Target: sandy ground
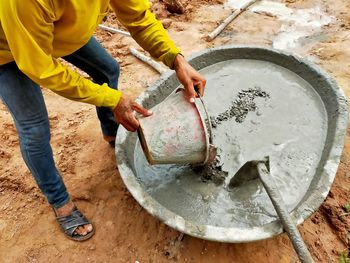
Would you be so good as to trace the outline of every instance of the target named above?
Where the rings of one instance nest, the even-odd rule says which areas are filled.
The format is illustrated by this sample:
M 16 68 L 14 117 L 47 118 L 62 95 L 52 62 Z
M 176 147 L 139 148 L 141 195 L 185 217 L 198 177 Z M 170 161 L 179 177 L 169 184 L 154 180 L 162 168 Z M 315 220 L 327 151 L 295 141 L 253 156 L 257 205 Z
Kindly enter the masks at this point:
M 21 159 L 16 132 L 10 115 L 4 106 L 0 103 L 0 262 L 174 262 L 299 262 L 285 233 L 269 240 L 245 244 L 228 244 L 205 241 L 179 233 L 165 225 L 142 209 L 127 191 L 118 173 L 114 150 L 102 140 L 94 107 L 64 99 L 45 89 L 44 93 L 51 123 L 52 143 L 55 159 L 73 199 L 94 223 L 97 231 L 92 239 L 83 243 L 76 243 L 65 238 L 55 221 L 53 213 Z M 307 30 L 307 34 L 295 45 L 287 45 L 285 49 L 300 55 L 317 63 L 336 79 L 348 97 L 350 96 L 350 2 L 343 0 L 284 0 L 285 4 L 295 11 L 319 7 L 317 14 L 324 13 L 333 20 L 320 28 L 307 26 L 312 20 L 308 19 L 296 29 L 292 27 L 296 22 L 262 10 L 255 12 L 245 12 L 214 41 L 209 43 L 204 40 L 205 34 L 211 31 L 231 11 L 219 1 L 185 1 L 186 15 L 172 15 L 165 10 L 162 2 L 155 2 L 153 9 L 168 28 L 170 34 L 186 56 L 208 47 L 226 44 L 243 44 L 269 46 L 277 45 L 276 39 L 283 39 L 283 30 Z M 342 206 L 350 200 L 350 174 L 348 168 L 350 164 L 350 136 L 348 132 L 344 150 L 338 172 L 329 196 L 317 212 L 302 224 L 299 228 L 316 262 L 338 262 L 341 253 L 348 251 L 350 216 L 344 213 Z M 159 76 L 154 70 L 138 61 L 129 54 L 127 47 L 137 45 L 128 38 L 99 31 L 95 34 L 122 66 L 120 88 L 133 97 L 137 96 Z M 115 17 L 111 14 L 105 24 L 117 27 Z

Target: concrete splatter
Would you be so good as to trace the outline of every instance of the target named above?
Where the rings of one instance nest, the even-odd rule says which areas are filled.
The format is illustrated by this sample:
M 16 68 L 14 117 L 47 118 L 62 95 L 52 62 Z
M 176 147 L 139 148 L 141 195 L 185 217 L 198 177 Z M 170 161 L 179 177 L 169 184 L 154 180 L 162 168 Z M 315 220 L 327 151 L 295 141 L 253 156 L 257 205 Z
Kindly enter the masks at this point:
M 220 185 L 224 183 L 226 176 L 227 178 L 228 173 L 222 169 L 222 163 L 220 163 L 219 157 L 215 157 L 217 158 L 211 163 L 204 166 L 193 166 L 192 168 L 194 172 L 198 174 L 201 178 L 203 182 L 210 182 L 208 181 L 215 183 L 216 185 Z

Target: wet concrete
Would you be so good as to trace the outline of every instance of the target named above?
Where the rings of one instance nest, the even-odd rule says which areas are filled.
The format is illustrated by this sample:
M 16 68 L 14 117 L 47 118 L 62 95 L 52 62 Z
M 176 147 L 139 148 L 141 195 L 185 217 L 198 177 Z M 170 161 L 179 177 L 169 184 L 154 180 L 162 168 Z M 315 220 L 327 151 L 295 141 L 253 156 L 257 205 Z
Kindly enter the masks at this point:
M 221 113 L 215 117 L 210 115 L 210 120 L 205 120 L 211 122 L 212 127 L 215 129 L 224 122 L 229 121 L 233 118 L 236 122 L 241 123 L 245 120 L 249 112 L 253 112 L 257 110 L 257 106 L 254 100 L 258 97 L 269 99 L 269 95 L 259 87 L 255 87 L 245 90 L 239 91 L 237 97 L 226 111 Z M 215 160 L 207 163 L 203 166 L 193 166 L 192 169 L 196 173 L 202 178 L 203 182 L 211 181 L 217 184 L 222 184 L 225 180 L 227 178 L 228 172 L 223 170 L 223 164 L 221 161 L 221 156 L 217 154 Z M 260 111 L 257 116 L 261 115 Z
M 203 181 L 199 175 L 187 166 L 149 166 L 138 146 L 135 151 L 135 164 L 138 178 L 148 193 L 166 207 L 189 220 L 194 220 L 203 224 L 213 223 L 228 227 L 234 226 L 249 227 L 262 225 L 273 221 L 277 215 L 259 180 L 250 181 L 238 188 L 231 189 L 224 184 L 217 184 L 218 175 L 232 177 L 245 161 L 271 156 L 271 164 L 272 174 L 284 198 L 289 210 L 293 209 L 304 196 L 315 173 L 325 141 L 327 116 L 321 99 L 308 83 L 293 73 L 272 63 L 253 60 L 230 60 L 213 65 L 202 70 L 207 79 L 207 88 L 203 98 L 211 116 L 215 116 L 214 145 L 218 148 L 219 166 L 225 174 L 216 169 L 210 169 L 205 173 L 209 177 L 211 172 L 215 172 L 213 181 Z M 255 78 L 250 77 L 253 73 Z
M 296 220 L 300 223 L 323 201 L 333 180 L 341 152 L 347 119 L 346 101 L 334 83 L 318 69 L 314 70 L 314 66 L 294 57 L 264 49 L 256 49 L 244 48 L 232 49 L 228 48 L 205 52 L 192 60 L 193 65 L 200 69 L 208 81 L 204 98 L 211 116 L 215 117 L 230 109 L 241 95 L 242 90 L 246 91 L 258 87 L 270 97 L 254 97 L 255 111 L 248 111 L 242 122 L 237 122 L 235 118 L 229 118 L 217 125 L 214 131 L 214 145 L 218 147 L 218 164 L 227 177 L 232 177 L 241 165 L 249 160 L 270 156 L 271 173 L 278 186 L 289 211 L 294 210 Z M 137 200 L 150 212 L 172 226 L 186 233 L 208 239 L 235 242 L 241 242 L 270 237 L 281 231 L 281 227 L 276 219 L 276 213 L 261 183 L 257 180 L 250 181 L 238 188 L 229 188 L 226 183 L 218 183 L 209 180 L 205 181 L 189 166 L 165 165 L 149 166 L 134 135 L 122 132 L 117 135 L 117 155 L 120 172 L 126 185 Z M 177 86 L 175 76 L 169 74 L 139 100 L 144 106 L 151 107 L 160 102 Z
M 223 165 L 220 161 L 220 156 L 216 156 L 216 158 L 211 162 L 209 162 L 204 165 L 195 166 L 195 165 L 192 166 L 192 170 L 200 177 L 203 182 L 213 182 L 218 185 L 222 185 L 225 181 L 228 175 L 228 172 L 223 170 Z

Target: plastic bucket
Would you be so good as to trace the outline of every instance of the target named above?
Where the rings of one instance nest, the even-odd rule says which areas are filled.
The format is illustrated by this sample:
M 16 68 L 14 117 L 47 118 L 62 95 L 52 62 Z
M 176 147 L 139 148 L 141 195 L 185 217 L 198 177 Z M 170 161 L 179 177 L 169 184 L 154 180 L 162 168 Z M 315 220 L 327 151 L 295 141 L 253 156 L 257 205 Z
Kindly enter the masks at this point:
M 161 103 L 152 108 L 153 114 L 149 117 L 143 117 L 139 118 L 140 126 L 138 130 L 138 135 L 142 148 L 147 159 L 150 164 L 182 164 L 186 163 L 191 164 L 206 163 L 209 157 L 209 153 L 211 130 L 211 126 L 208 134 L 208 132 L 206 124 L 196 103 L 190 103 L 185 96 L 184 90 L 180 88 L 170 95 Z M 205 112 L 207 113 L 204 103 L 200 100 Z

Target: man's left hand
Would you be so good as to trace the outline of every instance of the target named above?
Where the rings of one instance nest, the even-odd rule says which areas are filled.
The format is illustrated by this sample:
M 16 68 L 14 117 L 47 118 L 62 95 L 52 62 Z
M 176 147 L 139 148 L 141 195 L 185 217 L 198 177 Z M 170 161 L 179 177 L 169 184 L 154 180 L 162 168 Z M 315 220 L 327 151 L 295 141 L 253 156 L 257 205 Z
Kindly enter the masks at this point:
M 195 89 L 199 92 L 200 96 L 203 96 L 206 82 L 205 78 L 189 64 L 181 54 L 178 54 L 175 59 L 174 66 L 174 68 L 176 72 L 177 77 L 181 84 L 184 86 L 186 94 L 190 101 L 190 102 L 194 102 L 194 98 L 198 96 L 197 95 Z

